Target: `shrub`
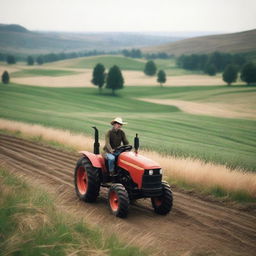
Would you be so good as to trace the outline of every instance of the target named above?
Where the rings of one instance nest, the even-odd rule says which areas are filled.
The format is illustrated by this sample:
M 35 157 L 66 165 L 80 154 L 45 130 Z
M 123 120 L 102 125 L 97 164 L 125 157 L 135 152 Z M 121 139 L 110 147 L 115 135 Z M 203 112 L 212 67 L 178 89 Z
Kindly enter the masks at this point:
M 8 64 L 15 64 L 16 62 L 16 60 L 14 56 L 12 55 L 8 55 L 6 58 L 7 65 Z
M 163 70 L 159 70 L 158 74 L 156 75 L 158 76 L 157 80 L 160 84 L 162 86 L 164 82 L 165 84 L 166 80 L 166 74 Z
M 105 82 L 105 78 L 106 74 L 105 73 L 105 69 L 104 65 L 103 65 L 99 63 L 94 67 L 93 73 L 93 77 L 91 81 L 95 86 L 98 86 L 100 91 L 103 86 Z
M 207 64 L 205 68 L 204 72 L 209 75 L 212 76 L 216 75 L 217 69 L 216 71 L 216 67 L 212 64 Z
M 249 85 L 249 84 L 256 83 L 256 68 L 255 63 L 254 65 L 251 61 L 250 63 L 245 64 L 242 69 L 241 72 L 241 80 L 245 82 Z
M 44 60 L 42 56 L 38 56 L 36 60 L 36 61 L 38 65 L 42 65 L 44 62 Z
M 2 75 L 2 81 L 4 84 L 8 84 L 10 79 L 9 75 L 7 71 L 4 71 Z
M 144 73 L 149 76 L 154 76 L 156 74 L 157 68 L 154 62 L 152 61 L 148 61 L 145 66 Z
M 34 60 L 32 56 L 28 56 L 27 60 L 27 64 L 30 65 L 34 65 Z
M 106 88 L 111 89 L 112 89 L 112 93 L 114 96 L 116 88 L 117 89 L 121 89 L 123 88 L 124 80 L 121 71 L 118 66 L 114 65 L 114 66 L 110 68 L 107 78 L 107 83 Z
M 222 77 L 223 77 L 223 81 L 224 81 L 229 85 L 237 80 L 238 70 L 236 66 L 231 64 L 227 66 L 224 71 Z

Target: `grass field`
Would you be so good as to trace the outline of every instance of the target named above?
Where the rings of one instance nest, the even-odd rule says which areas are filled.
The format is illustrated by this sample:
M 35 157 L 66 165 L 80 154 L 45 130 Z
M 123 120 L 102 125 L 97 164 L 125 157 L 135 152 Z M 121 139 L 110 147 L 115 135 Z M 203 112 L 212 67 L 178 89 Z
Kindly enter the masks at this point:
M 210 117 L 202 115 L 194 115 L 181 112 L 177 107 L 138 101 L 133 97 L 148 98 L 166 98 L 166 97 L 195 100 L 202 99 L 206 100 L 218 95 L 223 100 L 239 94 L 240 98 L 248 94 L 248 89 L 251 93 L 255 93 L 256 88 L 232 88 L 220 87 L 195 87 L 153 88 L 149 89 L 145 87 L 130 87 L 119 92 L 119 97 L 113 97 L 108 94 L 99 95 L 96 88 L 48 88 L 24 86 L 10 84 L 6 86 L 0 86 L 0 117 L 8 119 L 41 124 L 47 126 L 70 130 L 76 132 L 81 132 L 89 135 L 93 133 L 91 126 L 96 125 L 99 129 L 102 140 L 106 131 L 110 127 L 109 122 L 116 116 L 121 116 L 129 123 L 125 129 L 131 143 L 136 132 L 140 135 L 142 149 L 151 149 L 163 154 L 197 158 L 207 161 L 224 164 L 232 168 L 241 168 L 252 171 L 256 171 L 255 148 L 256 144 L 255 137 L 255 120 Z
M 19 63 L 15 65 L 0 65 L 0 72 L 2 73 L 6 70 L 10 73 L 11 81 L 14 83 L 26 85 L 52 87 L 93 87 L 91 82 L 92 76 L 92 70 L 97 63 L 103 63 L 107 69 L 114 65 L 121 67 L 123 76 L 125 81 L 125 85 L 130 86 L 159 86 L 156 76 L 146 76 L 143 72 L 146 60 L 129 58 L 121 56 L 107 56 L 102 56 L 86 57 L 59 61 L 52 63 L 47 63 L 42 66 L 27 66 L 26 63 Z M 208 76 L 197 71 L 193 71 L 193 72 L 178 68 L 174 59 L 162 60 L 164 59 L 157 59 L 155 60 L 158 70 L 163 69 L 167 75 L 167 80 L 164 86 L 202 86 L 225 85 L 220 75 L 212 76 Z
M 154 60 L 154 61 L 156 65 L 158 70 L 164 70 L 168 76 L 177 76 L 195 74 L 205 74 L 201 71 L 197 70 L 198 71 L 193 71 L 187 70 L 180 68 L 176 65 L 176 61 L 173 57 L 172 59 L 166 59 L 168 60 L 162 59 L 158 59 Z
M 90 69 L 94 68 L 96 64 L 101 63 L 108 69 L 114 65 L 118 65 L 122 70 L 126 70 L 143 71 L 145 66 L 146 60 L 144 59 L 137 59 L 120 56 L 112 56 L 104 56 L 84 57 L 80 58 L 61 61 L 55 63 L 47 64 L 45 65 L 50 66 L 57 65 L 58 67 L 77 68 L 81 68 Z M 182 69 L 178 68 L 176 64 L 175 59 L 169 59 L 165 60 L 161 59 L 154 60 L 158 70 L 163 69 L 169 75 L 178 76 L 176 75 L 197 74 L 201 74 L 201 71 L 189 71 Z
M 56 62 L 56 64 L 47 64 L 50 65 L 56 65 L 60 67 L 79 68 L 91 69 L 95 67 L 96 64 L 100 63 L 102 64 L 108 69 L 114 65 L 118 65 L 122 70 L 143 70 L 145 65 L 145 62 L 140 60 L 121 56 L 114 56 L 108 55 L 104 56 L 105 55 L 101 56 L 85 57 L 74 59 L 72 59 Z
M 38 187 L 25 182 L 20 178 L 15 177 L 13 174 L 0 167 L 0 194 L 1 198 L 0 203 L 0 255 L 19 255 L 23 256 L 44 255 L 121 255 L 125 256 L 134 255 L 147 255 L 139 249 L 120 242 L 113 234 L 107 237 L 100 230 L 91 227 L 77 214 L 69 212 L 65 207 L 58 208 L 58 204 L 63 200 L 55 194 L 55 196 Z

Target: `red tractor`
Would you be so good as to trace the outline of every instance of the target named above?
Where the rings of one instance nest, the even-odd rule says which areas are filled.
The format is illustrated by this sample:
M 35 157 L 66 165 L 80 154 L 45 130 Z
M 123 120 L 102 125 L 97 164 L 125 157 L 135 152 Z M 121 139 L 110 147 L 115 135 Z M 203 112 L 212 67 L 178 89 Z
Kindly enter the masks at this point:
M 107 161 L 99 152 L 98 129 L 94 126 L 95 132 L 94 153 L 86 151 L 79 151 L 83 156 L 79 159 L 75 168 L 74 177 L 75 188 L 77 196 L 82 200 L 86 202 L 95 202 L 99 194 L 100 187 L 106 187 L 109 189 L 108 194 L 108 201 L 111 211 L 115 216 L 123 218 L 127 216 L 129 207 L 131 201 L 142 198 L 150 198 L 155 212 L 158 214 L 164 215 L 170 212 L 172 208 L 173 199 L 171 189 L 167 182 L 162 181 L 162 170 L 159 164 L 143 156 L 138 154 L 139 140 L 137 133 L 134 142 L 135 152 L 131 152 L 133 146 L 129 145 L 121 146 L 116 150 L 116 176 L 110 176 L 109 174 Z

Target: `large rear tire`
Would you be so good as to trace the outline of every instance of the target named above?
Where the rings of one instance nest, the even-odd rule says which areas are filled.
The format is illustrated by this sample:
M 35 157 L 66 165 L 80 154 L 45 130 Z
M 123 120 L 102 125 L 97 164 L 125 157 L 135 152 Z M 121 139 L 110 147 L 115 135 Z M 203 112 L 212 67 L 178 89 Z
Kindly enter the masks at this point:
M 74 176 L 75 190 L 78 197 L 82 200 L 86 202 L 95 202 L 99 194 L 100 186 L 99 171 L 97 168 L 93 167 L 91 163 L 88 158 L 84 157 L 80 159 L 79 159 L 76 166 Z
M 111 185 L 111 186 L 109 190 L 108 197 L 108 201 L 111 212 L 117 217 L 124 218 L 127 216 L 129 208 L 129 197 L 127 192 L 125 188 L 122 184 L 117 184 L 119 183 Z
M 166 182 L 162 182 L 163 193 L 162 196 L 156 197 L 152 197 L 151 200 L 154 210 L 157 214 L 164 215 L 168 214 L 171 211 L 173 203 L 173 199 L 172 192 L 168 183 Z

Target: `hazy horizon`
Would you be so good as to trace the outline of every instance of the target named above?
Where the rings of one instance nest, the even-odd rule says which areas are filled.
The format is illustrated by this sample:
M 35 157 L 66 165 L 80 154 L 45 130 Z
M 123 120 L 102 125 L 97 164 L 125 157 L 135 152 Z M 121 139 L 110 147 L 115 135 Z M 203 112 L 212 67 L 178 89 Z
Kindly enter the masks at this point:
M 171 0 L 157 0 L 159 1 L 142 0 L 138 1 L 134 0 L 127 1 L 123 0 L 77 0 L 73 1 L 69 0 L 47 0 L 43 1 L 35 0 L 1 0 L 0 7 L 0 23 L 7 24 L 19 24 L 33 31 L 62 32 L 95 33 L 111 32 L 150 33 L 194 33 L 199 32 L 204 34 L 225 33 L 230 33 L 256 29 L 256 1 L 252 0 L 228 0 L 224 1 L 218 0 L 180 0 L 179 2 Z

